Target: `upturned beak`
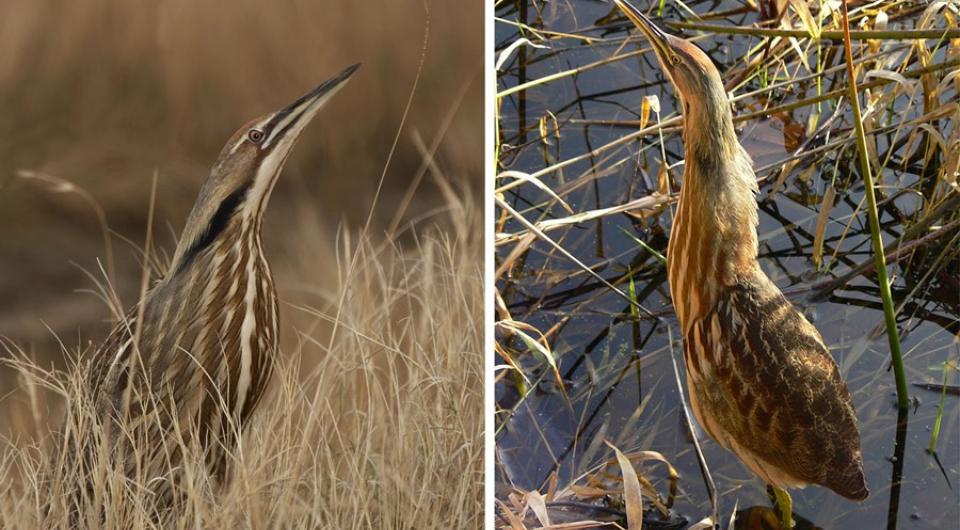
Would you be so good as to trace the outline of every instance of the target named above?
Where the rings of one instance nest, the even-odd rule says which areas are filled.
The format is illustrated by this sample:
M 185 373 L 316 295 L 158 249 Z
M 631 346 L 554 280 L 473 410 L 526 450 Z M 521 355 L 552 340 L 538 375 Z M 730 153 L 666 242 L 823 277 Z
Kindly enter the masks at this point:
M 638 9 L 624 0 L 613 0 L 619 9 L 642 31 L 652 46 L 655 52 L 665 66 L 670 64 L 668 58 L 669 58 L 671 46 L 669 40 L 671 36 L 664 32 L 658 27 L 645 15 Z
M 333 77 L 325 81 L 286 107 L 276 112 L 264 128 L 265 139 L 262 143 L 263 149 L 274 149 L 275 144 L 289 148 L 305 127 L 319 111 L 339 89 L 343 87 L 360 65 L 354 64 Z

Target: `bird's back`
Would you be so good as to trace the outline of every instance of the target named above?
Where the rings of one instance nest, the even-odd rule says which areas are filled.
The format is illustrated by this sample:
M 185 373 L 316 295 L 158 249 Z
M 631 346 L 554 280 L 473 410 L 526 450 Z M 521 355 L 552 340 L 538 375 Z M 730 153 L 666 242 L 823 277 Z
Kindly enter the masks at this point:
M 754 272 L 734 285 L 725 288 L 713 309 L 693 326 L 686 340 L 687 362 L 697 364 L 705 381 L 691 383 L 693 408 L 700 422 L 717 441 L 737 454 L 746 465 L 770 483 L 782 488 L 812 484 L 822 485 L 847 498 L 861 500 L 868 495 L 864 479 L 857 422 L 850 394 L 836 364 L 817 331 L 757 267 Z M 715 356 L 715 362 L 703 362 L 701 355 Z M 687 371 L 696 378 L 698 369 Z

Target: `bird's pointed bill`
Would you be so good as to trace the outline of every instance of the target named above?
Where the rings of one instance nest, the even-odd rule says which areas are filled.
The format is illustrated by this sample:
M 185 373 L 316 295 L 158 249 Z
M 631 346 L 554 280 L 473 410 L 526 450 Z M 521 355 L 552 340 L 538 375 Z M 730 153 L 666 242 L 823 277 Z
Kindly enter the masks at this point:
M 643 32 L 660 58 L 664 60 L 669 57 L 669 36 L 657 26 L 644 14 L 638 9 L 624 0 L 614 0 L 619 9 Z
M 334 94 L 345 85 L 360 65 L 354 64 L 333 77 L 325 81 L 286 107 L 277 112 L 270 120 L 265 128 L 267 136 L 263 143 L 265 150 L 277 144 L 290 144 Z

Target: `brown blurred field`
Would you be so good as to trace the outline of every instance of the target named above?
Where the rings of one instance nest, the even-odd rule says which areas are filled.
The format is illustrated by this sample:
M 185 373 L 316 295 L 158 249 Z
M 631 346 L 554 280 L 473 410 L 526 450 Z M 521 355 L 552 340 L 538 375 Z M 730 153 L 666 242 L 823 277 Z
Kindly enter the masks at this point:
M 448 528 L 478 527 L 482 512 L 481 307 L 482 3 L 397 1 L 163 2 L 6 0 L 0 4 L 0 272 L 0 351 L 7 365 L 0 368 L 0 433 L 5 437 L 0 458 L 0 527 L 56 526 L 62 519 L 38 516 L 38 498 L 69 490 L 70 484 L 37 484 L 52 450 L 48 426 L 59 424 L 71 375 L 41 370 L 69 368 L 66 358 L 89 350 L 104 338 L 114 320 L 97 291 L 113 268 L 113 286 L 125 308 L 137 302 L 152 183 L 156 177 L 153 259 L 161 266 L 173 248 L 198 190 L 225 141 L 245 121 L 281 107 L 349 64 L 361 62 L 362 68 L 307 129 L 288 162 L 267 209 L 263 240 L 280 296 L 282 362 L 273 391 L 250 427 L 237 480 L 225 493 L 198 477 L 174 526 Z M 424 67 L 392 160 L 386 163 L 422 59 Z M 148 515 L 133 509 L 111 524 L 118 528 L 151 526 Z M 130 493 L 119 475 L 99 486 L 117 503 Z M 111 235 L 114 263 L 109 264 L 96 208 L 103 210 Z M 72 184 L 74 191 L 22 176 L 31 172 Z M 373 198 L 384 166 L 387 172 L 376 206 Z
M 280 107 L 349 64 L 362 62 L 359 73 L 304 133 L 275 192 L 265 222 L 264 240 L 281 295 L 290 300 L 299 296 L 293 285 L 304 280 L 291 273 L 290 266 L 301 266 L 306 246 L 312 283 L 325 290 L 335 284 L 322 273 L 330 268 L 331 239 L 341 219 L 355 227 L 365 220 L 420 61 L 427 15 L 422 1 L 276 1 L 131 3 L 115 0 L 72 2 L 5 0 L 0 9 L 0 188 L 0 334 L 38 346 L 52 344 L 46 325 L 70 342 L 103 337 L 107 312 L 97 299 L 74 291 L 92 287 L 80 269 L 95 271 L 104 248 L 94 210 L 77 196 L 58 194 L 16 177 L 17 170 L 41 171 L 73 183 L 89 192 L 105 211 L 110 228 L 115 231 L 117 287 L 124 302 L 135 301 L 140 269 L 133 251 L 120 238 L 143 244 L 152 176 L 158 175 L 156 222 L 160 247 L 171 251 L 200 184 L 227 138 L 245 121 Z M 429 7 L 429 40 L 422 76 L 375 214 L 375 234 L 389 221 L 422 160 L 411 138 L 417 131 L 429 146 L 448 112 L 456 111 L 437 156 L 448 179 L 462 182 L 479 196 L 482 126 L 482 33 L 481 2 L 432 2 Z M 439 205 L 437 188 L 426 178 L 406 216 L 411 219 Z M 458 109 L 452 109 L 460 91 L 467 91 Z

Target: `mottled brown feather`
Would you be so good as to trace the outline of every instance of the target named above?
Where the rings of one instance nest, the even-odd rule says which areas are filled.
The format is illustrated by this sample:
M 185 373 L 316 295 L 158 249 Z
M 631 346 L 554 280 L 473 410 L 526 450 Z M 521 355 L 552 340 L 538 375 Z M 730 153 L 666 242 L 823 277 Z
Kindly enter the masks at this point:
M 700 406 L 726 433 L 715 438 L 722 441 L 729 436 L 736 444 L 725 444 L 731 450 L 751 453 L 737 455 L 746 463 L 756 456 L 802 484 L 810 483 L 824 486 L 847 498 L 861 500 L 867 497 L 856 417 L 849 392 L 836 364 L 816 330 L 759 270 L 755 275 L 724 291 L 713 311 L 719 319 L 726 350 L 721 354 L 730 358 L 729 369 L 716 368 L 714 384 L 693 388 Z

